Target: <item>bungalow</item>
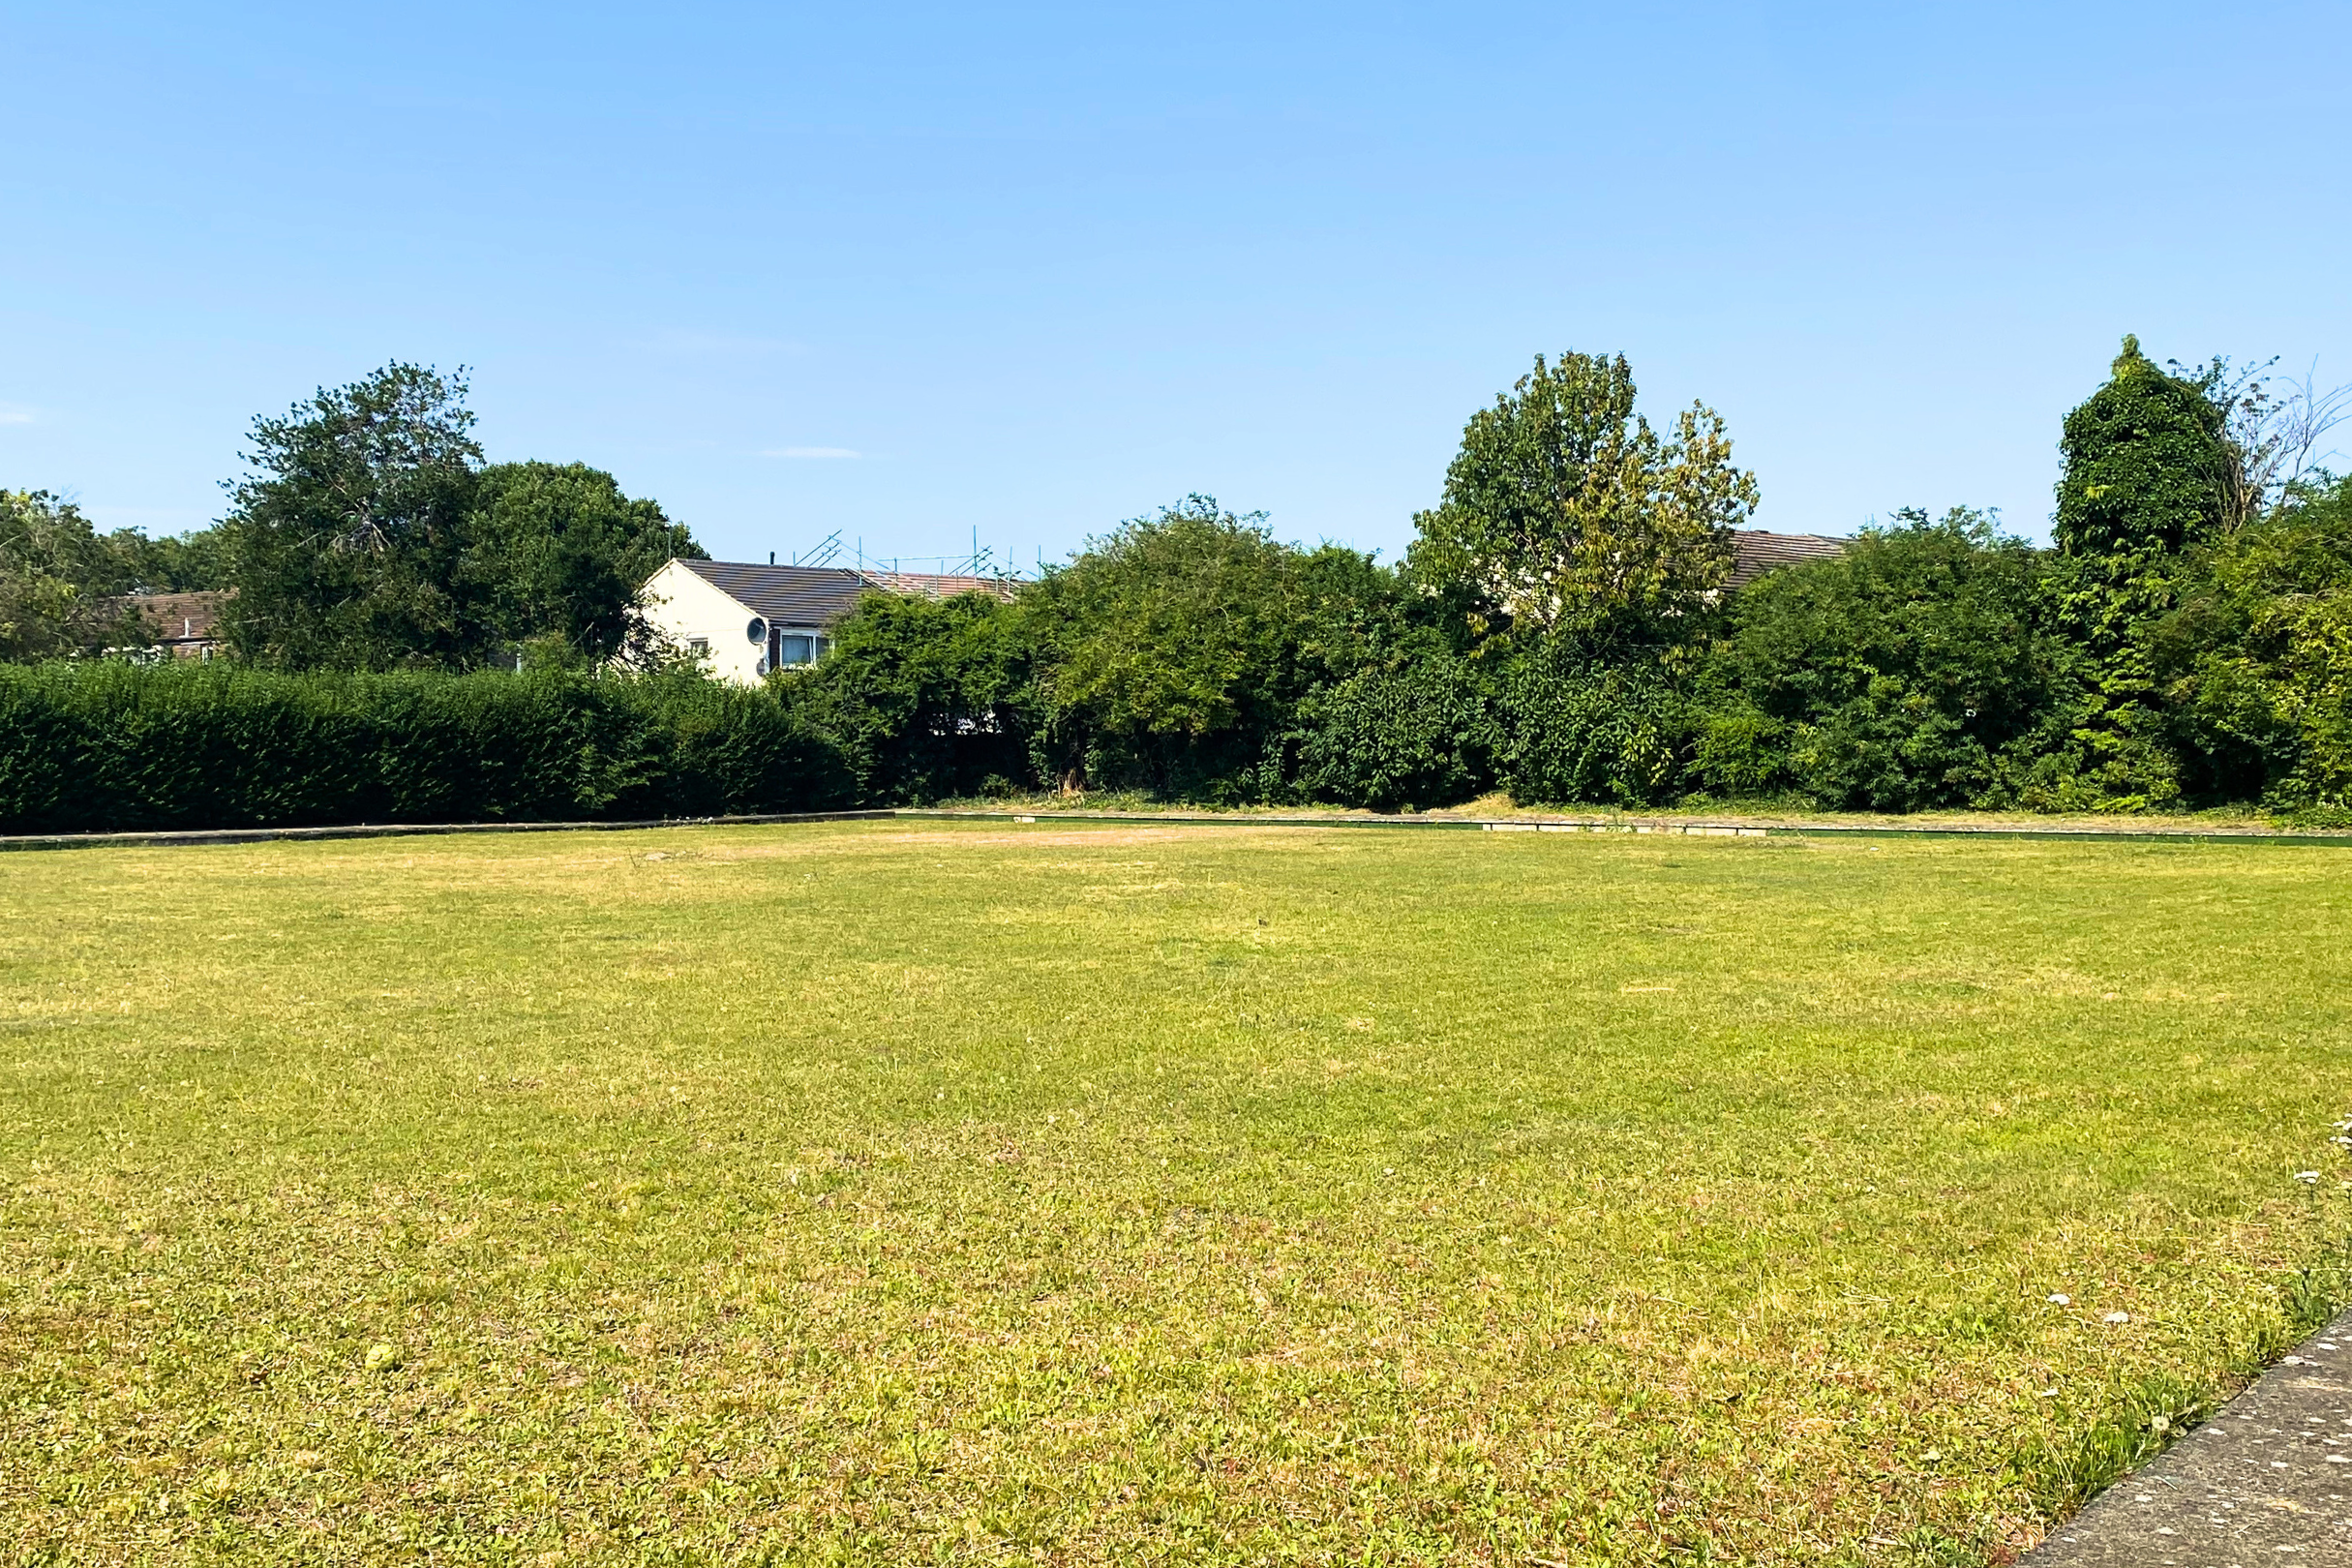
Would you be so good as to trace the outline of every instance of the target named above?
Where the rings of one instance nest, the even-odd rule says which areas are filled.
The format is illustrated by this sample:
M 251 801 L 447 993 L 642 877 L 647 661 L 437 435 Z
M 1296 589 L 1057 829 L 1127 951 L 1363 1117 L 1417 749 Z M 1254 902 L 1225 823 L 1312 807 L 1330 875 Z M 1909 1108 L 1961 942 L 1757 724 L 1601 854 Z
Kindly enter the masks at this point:
M 653 634 L 672 648 L 705 658 L 712 675 L 751 685 L 772 671 L 813 663 L 824 657 L 831 628 L 870 590 L 944 599 L 971 591 L 1010 598 L 1010 585 L 1007 580 L 973 576 L 731 562 L 673 558 L 645 584 L 643 612 Z

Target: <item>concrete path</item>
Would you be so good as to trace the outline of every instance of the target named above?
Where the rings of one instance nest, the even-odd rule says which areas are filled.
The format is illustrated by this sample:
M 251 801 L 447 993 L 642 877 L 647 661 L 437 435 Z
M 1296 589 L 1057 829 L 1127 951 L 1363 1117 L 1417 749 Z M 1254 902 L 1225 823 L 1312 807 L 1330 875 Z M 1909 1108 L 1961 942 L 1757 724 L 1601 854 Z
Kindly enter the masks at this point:
M 2256 1568 L 2256 1564 L 2312 1568 L 2352 1568 L 2352 1312 L 2347 1312 L 2163 1455 L 2108 1489 L 2022 1560 L 2018 1568 Z

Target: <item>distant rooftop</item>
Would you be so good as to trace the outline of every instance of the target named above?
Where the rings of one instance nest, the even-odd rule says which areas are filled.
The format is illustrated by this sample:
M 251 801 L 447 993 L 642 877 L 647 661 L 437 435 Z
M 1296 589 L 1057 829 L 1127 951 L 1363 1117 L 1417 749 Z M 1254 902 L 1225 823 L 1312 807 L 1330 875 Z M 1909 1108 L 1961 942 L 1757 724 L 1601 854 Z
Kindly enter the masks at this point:
M 1752 529 L 1734 531 L 1734 564 L 1726 588 L 1733 589 L 1743 588 L 1775 567 L 1808 559 L 1834 558 L 1844 553 L 1851 541 L 1839 537 L 1808 534 L 1780 533 Z
M 681 565 L 771 621 L 787 625 L 827 626 L 845 616 L 868 590 L 941 599 L 973 592 L 1010 599 L 1012 585 L 1007 580 L 975 576 L 681 559 Z

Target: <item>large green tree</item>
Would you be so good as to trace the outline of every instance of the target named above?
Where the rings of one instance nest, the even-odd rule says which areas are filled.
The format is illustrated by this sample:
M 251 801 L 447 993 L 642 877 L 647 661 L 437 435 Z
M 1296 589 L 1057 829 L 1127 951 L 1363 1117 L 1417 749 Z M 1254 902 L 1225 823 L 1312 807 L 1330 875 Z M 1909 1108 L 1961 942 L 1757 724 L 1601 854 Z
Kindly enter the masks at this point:
M 1760 497 L 1755 477 L 1732 464 L 1732 445 L 1720 416 L 1701 404 L 1679 413 L 1671 437 L 1661 437 L 1636 409 L 1636 388 L 1627 359 L 1567 352 L 1551 364 L 1539 355 L 1532 372 L 1469 421 L 1447 475 L 1442 504 L 1418 516 L 1409 563 L 1425 584 L 1466 591 L 1473 627 L 1482 634 L 1564 635 L 1594 650 L 1672 636 L 1721 588 L 1733 565 L 1731 531 L 1750 516 Z
M 282 417 L 256 418 L 247 458 L 255 472 L 232 489 L 233 505 L 224 524 L 237 593 L 223 619 L 235 649 L 256 662 L 291 667 L 372 669 L 479 664 L 491 649 L 491 629 L 452 589 L 465 550 L 481 449 L 473 437 L 464 372 L 444 375 L 428 368 L 397 362 L 347 387 L 321 390 Z
M 2219 367 L 2200 377 L 2171 374 L 2146 358 L 2136 337 L 2126 337 L 2108 380 L 2065 418 L 2053 538 L 2061 559 L 2049 579 L 2057 621 L 2094 657 L 2097 694 L 2069 738 L 2066 792 L 2055 803 L 2088 809 L 2141 809 L 2165 804 L 2183 791 L 2182 760 L 2172 744 L 2152 653 L 2154 628 L 2179 606 L 2189 552 L 2219 534 L 2230 518 L 2243 457 L 2229 436 L 2227 410 L 2216 395 Z
M 1403 608 L 1395 576 L 1359 552 L 1329 545 L 1306 551 L 1275 540 L 1260 514 L 1236 516 L 1197 494 L 1153 518 L 1131 520 L 1022 593 L 1020 619 L 1034 667 L 1041 722 L 1038 737 L 1040 772 L 1066 781 L 1131 786 L 1215 799 L 1257 799 L 1279 787 L 1286 764 L 1278 752 L 1307 692 L 1351 674 L 1402 624 Z
M 236 487 L 222 531 L 236 594 L 224 620 L 232 643 L 247 658 L 289 668 L 467 668 L 506 661 L 521 645 L 541 644 L 575 662 L 645 653 L 633 618 L 642 583 L 670 556 L 701 556 L 690 535 L 649 500 L 627 498 L 609 474 L 581 465 L 527 463 L 483 467 L 463 376 L 397 362 L 348 386 L 319 392 L 283 417 L 256 420 L 249 458 L 255 472 Z
M 655 500 L 627 497 L 611 474 L 581 464 L 523 463 L 492 465 L 476 474 L 457 575 L 457 587 L 491 638 L 505 645 L 547 639 L 578 657 L 598 662 L 623 656 L 642 663 L 649 654 L 643 619 L 635 614 L 640 587 L 674 556 L 700 558 L 706 554 L 683 526 L 671 522 Z
M 2290 490 L 2283 504 L 2215 542 L 2195 562 L 2200 575 L 2153 639 L 2156 668 L 2194 768 L 2196 792 L 2214 799 L 2260 799 L 2282 808 L 2352 809 L 2352 479 L 2322 478 Z
M 105 649 L 147 644 L 152 636 L 127 608 L 110 597 L 134 588 L 116 536 L 100 536 L 74 503 L 45 492 L 0 491 L 0 661 L 16 662 L 94 654 Z

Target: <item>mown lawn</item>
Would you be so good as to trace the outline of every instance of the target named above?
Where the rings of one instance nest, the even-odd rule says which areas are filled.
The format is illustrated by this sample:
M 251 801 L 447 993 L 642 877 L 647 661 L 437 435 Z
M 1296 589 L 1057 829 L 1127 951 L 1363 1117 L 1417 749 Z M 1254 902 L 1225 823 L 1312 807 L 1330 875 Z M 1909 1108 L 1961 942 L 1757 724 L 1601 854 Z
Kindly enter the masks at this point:
M 2352 1102 L 2352 852 L 2270 846 L 1662 839 L 1049 824 L 891 824 L 29 854 L 0 859 L 0 1526 L 12 1562 L 2003 1562 L 2071 1497 L 2341 1295 L 2352 1168 L 2330 1140 Z

